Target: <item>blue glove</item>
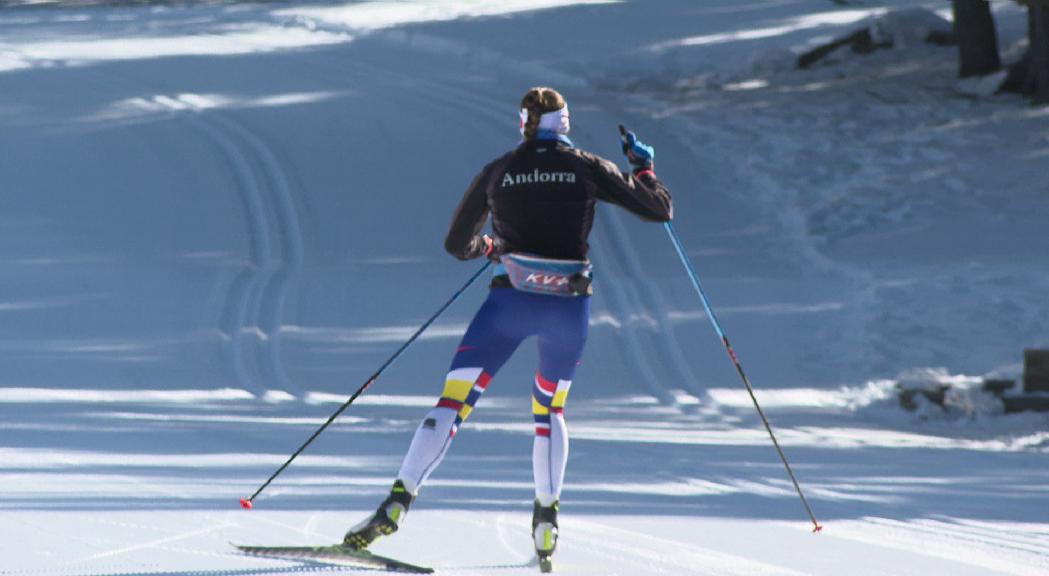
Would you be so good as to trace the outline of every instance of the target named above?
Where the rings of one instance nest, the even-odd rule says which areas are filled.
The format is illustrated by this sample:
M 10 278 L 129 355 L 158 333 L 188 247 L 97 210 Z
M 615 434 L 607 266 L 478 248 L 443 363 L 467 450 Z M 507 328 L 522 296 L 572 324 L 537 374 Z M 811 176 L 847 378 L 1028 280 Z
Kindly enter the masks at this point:
M 654 147 L 646 144 L 639 140 L 634 132 L 625 130 L 621 126 L 621 139 L 622 149 L 632 167 L 637 171 L 653 169 L 655 152 Z

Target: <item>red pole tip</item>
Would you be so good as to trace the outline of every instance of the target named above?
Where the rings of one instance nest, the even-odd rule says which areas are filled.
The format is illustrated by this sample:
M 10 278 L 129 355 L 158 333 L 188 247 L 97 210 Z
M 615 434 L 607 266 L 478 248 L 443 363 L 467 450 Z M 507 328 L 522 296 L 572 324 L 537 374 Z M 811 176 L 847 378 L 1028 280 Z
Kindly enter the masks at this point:
M 813 530 L 814 533 L 818 533 L 822 531 L 823 530 L 823 526 L 818 524 L 816 524 Z
M 253 504 L 251 500 L 242 498 L 241 500 L 240 498 L 240 505 L 245 509 L 251 509 L 253 508 Z

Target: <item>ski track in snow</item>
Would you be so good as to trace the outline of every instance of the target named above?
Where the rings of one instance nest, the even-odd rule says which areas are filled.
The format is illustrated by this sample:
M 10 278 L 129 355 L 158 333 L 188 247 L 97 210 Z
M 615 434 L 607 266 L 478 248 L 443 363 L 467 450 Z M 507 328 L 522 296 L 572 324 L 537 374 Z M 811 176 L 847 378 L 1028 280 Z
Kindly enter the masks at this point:
M 213 111 L 203 109 L 203 103 L 195 95 L 183 94 L 176 97 L 155 96 L 154 101 L 169 108 L 173 114 L 183 114 L 188 110 L 187 119 L 208 136 L 223 152 L 236 175 L 245 207 L 245 219 L 249 226 L 252 266 L 242 271 L 231 285 L 221 327 L 229 339 L 230 364 L 240 386 L 260 392 L 267 390 L 298 391 L 287 377 L 281 364 L 279 328 L 289 283 L 293 282 L 303 262 L 302 235 L 291 190 L 280 161 L 261 139 L 240 124 Z
M 189 93 L 166 95 L 140 81 L 110 72 L 105 75 L 106 82 L 155 95 L 139 101 L 141 106 L 192 126 L 220 149 L 234 175 L 242 202 L 250 247 L 249 256 L 250 265 L 239 272 L 231 283 L 218 325 L 227 341 L 228 366 L 238 385 L 260 394 L 268 390 L 301 392 L 287 376 L 282 365 L 280 349 L 280 330 L 287 291 L 302 267 L 304 256 L 303 239 L 292 190 L 282 163 L 264 141 L 242 124 L 214 109 L 208 97 Z
M 617 305 L 611 309 L 613 316 L 620 318 L 640 318 L 637 322 L 627 322 L 624 331 L 638 333 L 625 348 L 632 354 L 635 366 L 646 366 L 641 376 L 664 402 L 672 404 L 677 400 L 672 391 L 675 384 L 686 387 L 695 396 L 701 396 L 698 381 L 683 355 L 683 345 L 673 337 L 675 333 L 669 322 L 670 307 L 658 284 L 654 282 L 639 282 L 630 284 L 623 283 L 621 298 L 613 300 Z M 611 245 L 610 249 L 598 251 L 602 264 L 613 262 L 619 267 L 616 271 L 621 279 L 633 274 L 645 277 L 646 270 L 633 240 L 625 229 L 619 211 L 604 210 L 598 225 L 604 234 L 598 237 Z M 668 355 L 670 362 L 670 374 L 665 376 L 657 374 L 654 366 L 649 366 L 662 353 Z
M 1033 576 L 1044 573 L 1049 567 L 1049 539 L 1036 536 L 1045 526 L 1034 526 L 1035 533 L 1028 530 L 1032 527 L 1019 527 L 1023 532 L 1011 531 L 1007 525 L 997 525 L 989 524 L 982 528 L 973 528 L 956 521 L 919 520 L 907 522 L 877 518 L 868 518 L 858 522 L 841 523 L 841 537 L 950 560 L 958 560 L 998 573 L 1019 576 Z
M 677 541 L 655 537 L 640 531 L 613 527 L 593 522 L 577 522 L 584 530 L 580 539 L 587 545 L 602 549 L 613 559 L 613 565 L 620 566 L 624 563 L 639 565 L 635 569 L 656 568 L 657 573 L 664 572 L 674 573 L 689 571 L 699 574 L 707 573 L 728 576 L 757 576 L 761 575 L 804 576 L 805 573 L 698 546 L 686 546 Z M 620 543 L 624 541 L 634 543 L 624 548 Z M 673 554 L 667 555 L 664 550 L 676 550 Z

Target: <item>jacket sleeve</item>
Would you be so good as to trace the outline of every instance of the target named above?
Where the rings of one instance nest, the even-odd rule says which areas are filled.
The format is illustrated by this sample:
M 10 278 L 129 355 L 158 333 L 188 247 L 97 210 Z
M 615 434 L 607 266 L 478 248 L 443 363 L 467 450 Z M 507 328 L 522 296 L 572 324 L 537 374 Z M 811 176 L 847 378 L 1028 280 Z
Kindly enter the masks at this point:
M 489 212 L 488 200 L 486 191 L 490 178 L 491 164 L 477 175 L 466 191 L 454 214 L 450 228 L 445 239 L 445 248 L 447 252 L 461 260 L 470 260 L 484 255 L 486 246 L 480 232 L 487 220 Z
M 670 221 L 673 217 L 672 199 L 669 191 L 650 169 L 637 175 L 624 173 L 612 162 L 599 157 L 594 157 L 595 180 L 598 188 L 597 195 L 598 199 L 618 205 L 645 220 L 660 222 Z

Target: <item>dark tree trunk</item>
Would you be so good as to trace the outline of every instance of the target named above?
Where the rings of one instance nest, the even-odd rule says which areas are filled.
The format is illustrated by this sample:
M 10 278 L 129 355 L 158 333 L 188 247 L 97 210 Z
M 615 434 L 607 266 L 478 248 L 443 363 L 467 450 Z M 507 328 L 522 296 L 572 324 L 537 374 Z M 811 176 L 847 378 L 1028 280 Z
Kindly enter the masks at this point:
M 1016 92 L 1032 97 L 1038 103 L 1049 103 L 1049 0 L 1028 0 L 1029 48 L 1020 61 L 1010 67 L 1009 74 L 1001 89 L 1005 91 Z
M 1029 72 L 1031 79 L 1031 93 L 1038 103 L 1049 103 L 1049 2 L 1040 2 L 1029 5 L 1030 38 L 1029 57 L 1030 55 Z
M 995 23 L 987 0 L 952 0 L 955 33 L 958 41 L 960 57 L 959 77 L 983 76 L 999 70 L 1001 66 Z

